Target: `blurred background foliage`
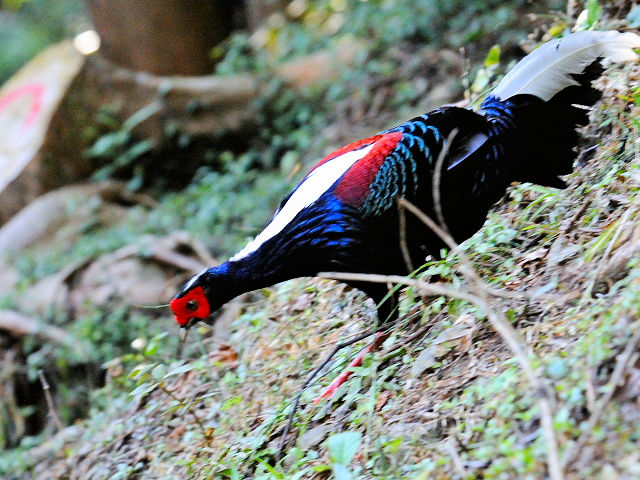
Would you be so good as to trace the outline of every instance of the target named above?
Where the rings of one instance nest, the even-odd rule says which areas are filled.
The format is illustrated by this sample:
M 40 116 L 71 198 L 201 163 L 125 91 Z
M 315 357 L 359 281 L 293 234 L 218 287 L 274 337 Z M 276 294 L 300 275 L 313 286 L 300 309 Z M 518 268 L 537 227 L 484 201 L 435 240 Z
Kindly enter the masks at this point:
M 449 48 L 470 47 L 474 49 L 480 48 L 488 42 L 507 44 L 523 38 L 525 31 L 521 29 L 525 23 L 521 16 L 513 13 L 521 10 L 532 14 L 564 9 L 566 2 L 549 0 L 538 2 L 523 0 L 498 1 L 494 0 L 434 0 L 363 0 L 293 0 L 281 11 L 271 15 L 253 32 L 238 32 L 212 53 L 223 60 L 217 67 L 217 73 L 224 74 L 257 69 L 256 62 L 266 57 L 280 61 L 297 57 L 332 45 L 336 38 L 347 37 L 359 39 L 366 42 L 366 51 L 371 55 L 391 47 L 400 47 L 408 43 Z M 480 44 L 469 45 L 480 40 Z
M 71 0 L 3 0 L 0 5 L 0 85 L 5 81 L 32 57 L 47 46 L 63 39 L 72 37 L 88 26 L 89 22 L 83 2 Z

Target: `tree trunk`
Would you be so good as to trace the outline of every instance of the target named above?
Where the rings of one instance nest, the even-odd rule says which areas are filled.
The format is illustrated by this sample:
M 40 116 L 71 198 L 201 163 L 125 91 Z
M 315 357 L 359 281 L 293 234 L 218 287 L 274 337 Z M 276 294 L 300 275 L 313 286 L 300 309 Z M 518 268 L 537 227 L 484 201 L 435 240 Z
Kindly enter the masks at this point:
M 213 62 L 210 55 L 211 48 L 227 37 L 232 29 L 233 10 L 237 8 L 236 3 L 218 0 L 88 0 L 88 6 L 95 27 L 101 38 L 102 45 L 100 51 L 105 58 L 134 71 L 144 71 L 158 75 L 205 75 L 213 72 Z

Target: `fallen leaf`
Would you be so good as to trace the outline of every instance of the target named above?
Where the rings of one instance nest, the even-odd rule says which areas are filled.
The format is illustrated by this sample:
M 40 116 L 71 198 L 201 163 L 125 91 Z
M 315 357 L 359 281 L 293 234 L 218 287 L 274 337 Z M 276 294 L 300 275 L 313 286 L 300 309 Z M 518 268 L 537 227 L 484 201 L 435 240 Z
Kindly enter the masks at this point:
M 546 248 L 540 248 L 527 253 L 516 263 L 521 266 L 527 265 L 527 264 L 536 262 L 536 263 L 545 258 L 549 250 Z
M 237 367 L 238 363 L 238 353 L 234 350 L 232 346 L 227 344 L 221 344 L 218 349 L 209 353 L 209 358 L 212 363 L 217 363 L 233 368 Z
M 375 407 L 374 411 L 379 412 L 386 404 L 391 397 L 393 392 L 389 391 L 383 391 L 378 397 Z
M 419 376 L 426 370 L 434 366 L 440 358 L 441 358 L 457 345 L 463 343 L 466 349 L 470 348 L 470 338 L 474 329 L 473 322 L 473 318 L 469 315 L 464 315 L 453 325 L 440 333 L 431 343 L 429 347 L 422 351 L 414 363 L 410 372 L 410 376 L 414 378 Z

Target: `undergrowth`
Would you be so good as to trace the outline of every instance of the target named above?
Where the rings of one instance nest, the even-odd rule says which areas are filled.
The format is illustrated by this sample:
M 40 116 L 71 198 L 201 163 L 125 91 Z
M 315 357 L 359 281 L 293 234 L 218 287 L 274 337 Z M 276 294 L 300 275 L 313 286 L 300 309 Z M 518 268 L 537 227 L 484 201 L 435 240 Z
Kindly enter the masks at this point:
M 179 342 L 172 323 L 159 313 L 146 316 L 126 308 L 95 311 L 73 321 L 72 333 L 96 346 L 89 358 L 105 367 L 104 387 L 91 393 L 88 419 L 45 441 L 45 436 L 25 439 L 19 451 L 0 457 L 0 473 L 10 478 L 57 476 L 64 478 L 211 478 L 231 479 L 362 478 L 545 478 L 549 446 L 542 432 L 537 400 L 512 353 L 487 323 L 486 313 L 470 302 L 443 297 L 429 298 L 413 287 L 405 288 L 400 308 L 403 318 L 378 353 L 369 355 L 333 399 L 311 406 L 312 400 L 365 343 L 341 351 L 326 372 L 305 391 L 282 462 L 275 460 L 281 435 L 299 385 L 332 345 L 371 327 L 375 309 L 356 291 L 328 280 L 293 280 L 251 295 L 229 327 L 229 338 L 215 338 L 208 327 L 199 327 L 188 338 L 190 349 Z M 633 478 L 640 475 L 638 385 L 640 372 L 636 354 L 627 362 L 617 385 L 610 382 L 623 352 L 640 327 L 640 267 L 637 256 L 640 175 L 638 158 L 640 98 L 637 68 L 628 67 L 604 80 L 605 97 L 586 133 L 582 152 L 599 143 L 592 158 L 581 158 L 564 191 L 527 184 L 514 186 L 477 235 L 463 244 L 463 251 L 426 264 L 419 278 L 445 281 L 462 290 L 471 286 L 460 270 L 460 255 L 467 256 L 495 296 L 491 307 L 502 311 L 531 348 L 533 367 L 551 389 L 554 429 L 561 459 L 577 441 L 581 448 L 566 459 L 567 478 Z M 296 166 L 324 147 L 314 132 L 331 127 L 330 108 L 309 108 L 323 103 L 339 109 L 345 99 L 358 105 L 349 87 L 369 75 L 381 80 L 403 62 L 392 55 L 368 64 L 367 70 L 344 73 L 345 86 L 285 95 L 277 83 L 265 101 L 257 139 L 248 152 L 216 151 L 185 190 L 161 196 L 156 209 L 134 208 L 116 229 L 88 229 L 75 245 L 63 244 L 45 252 L 31 251 L 13 261 L 22 276 L 20 290 L 74 262 L 131 244 L 142 234 L 166 235 L 180 228 L 205 240 L 208 248 L 222 259 L 253 235 L 295 179 Z M 408 2 L 362 1 L 348 16 L 341 1 L 315 3 L 289 15 L 297 21 L 267 25 L 267 51 L 278 60 L 329 45 L 316 36 L 331 25 L 342 35 L 362 36 L 374 17 L 383 19 L 374 33 L 377 51 L 388 49 L 395 42 L 419 42 L 435 38 L 452 47 L 499 29 L 510 20 L 499 2 L 487 2 L 454 15 L 462 2 L 419 4 L 427 10 L 414 22 L 399 22 L 415 14 Z M 255 38 L 236 36 L 227 43 L 221 74 L 259 68 L 267 60 L 249 56 Z M 72 352 L 26 344 L 29 377 L 49 363 L 79 362 Z M 409 79 L 400 81 L 391 107 L 415 105 L 421 93 Z M 123 156 L 133 147 L 128 137 L 114 152 Z M 456 22 L 473 23 L 461 39 L 456 32 Z M 50 321 L 63 326 L 69 319 L 53 311 Z M 589 423 L 597 411 L 602 415 L 595 426 Z M 70 405 L 71 391 L 60 403 Z

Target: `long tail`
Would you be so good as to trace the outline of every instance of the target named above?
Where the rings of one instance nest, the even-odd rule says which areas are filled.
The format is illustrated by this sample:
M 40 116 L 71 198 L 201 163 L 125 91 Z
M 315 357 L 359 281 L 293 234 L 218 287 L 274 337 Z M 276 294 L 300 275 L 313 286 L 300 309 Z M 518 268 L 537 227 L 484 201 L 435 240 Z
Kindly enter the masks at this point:
M 539 184 L 560 187 L 565 185 L 557 176 L 570 173 L 576 154 L 573 150 L 578 140 L 577 127 L 588 123 L 588 110 L 584 106 L 591 107 L 602 95 L 591 83 L 602 74 L 604 66 L 610 63 L 628 61 L 638 59 L 633 48 L 640 48 L 640 36 L 630 32 L 607 31 L 603 32 L 579 32 L 545 44 L 526 57 L 510 71 L 482 104 L 482 110 L 493 123 L 498 131 L 508 129 L 509 144 L 504 147 L 519 157 L 509 159 L 515 180 L 535 182 Z

